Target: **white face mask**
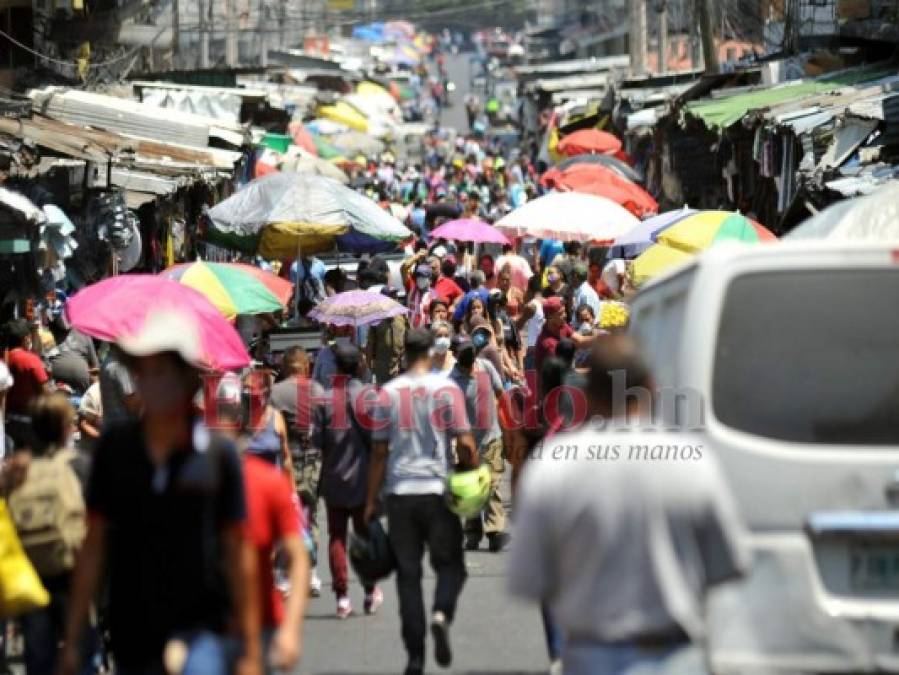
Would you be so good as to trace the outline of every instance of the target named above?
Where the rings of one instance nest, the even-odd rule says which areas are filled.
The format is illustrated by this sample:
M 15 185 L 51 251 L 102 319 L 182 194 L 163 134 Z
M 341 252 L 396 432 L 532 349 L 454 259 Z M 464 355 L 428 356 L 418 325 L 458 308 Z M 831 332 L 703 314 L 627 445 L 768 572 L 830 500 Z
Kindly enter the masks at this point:
M 437 354 L 443 354 L 447 353 L 449 349 L 451 344 L 451 339 L 447 336 L 442 336 L 435 339 L 433 347 L 433 351 Z
M 418 289 L 423 291 L 429 289 L 430 285 L 430 279 L 426 277 L 416 277 L 416 284 Z

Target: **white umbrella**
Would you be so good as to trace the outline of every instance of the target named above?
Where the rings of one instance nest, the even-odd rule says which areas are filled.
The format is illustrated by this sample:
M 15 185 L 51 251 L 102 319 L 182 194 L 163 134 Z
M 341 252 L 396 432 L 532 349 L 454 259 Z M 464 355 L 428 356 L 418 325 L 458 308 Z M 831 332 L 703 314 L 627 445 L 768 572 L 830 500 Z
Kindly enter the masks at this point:
M 874 241 L 899 241 L 899 182 L 891 182 L 868 196 L 840 202 L 820 212 L 791 231 L 784 239 L 812 239 Z
M 611 243 L 617 238 L 625 234 L 640 223 L 636 217 L 620 205 L 606 198 L 577 192 L 555 192 L 528 202 L 499 220 L 495 226 L 511 236 L 529 236 L 544 239 L 553 239 L 568 241 Z

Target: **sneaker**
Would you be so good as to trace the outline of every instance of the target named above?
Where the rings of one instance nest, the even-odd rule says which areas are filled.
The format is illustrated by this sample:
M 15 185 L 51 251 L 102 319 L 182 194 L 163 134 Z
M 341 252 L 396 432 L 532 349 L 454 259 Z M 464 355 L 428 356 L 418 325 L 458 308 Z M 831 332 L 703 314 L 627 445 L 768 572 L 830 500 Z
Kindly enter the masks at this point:
M 465 551 L 475 551 L 479 550 L 480 544 L 480 536 L 471 535 L 467 535 L 465 539 Z
M 375 587 L 370 594 L 366 594 L 364 601 L 364 610 L 366 615 L 374 615 L 383 603 L 384 599 L 383 593 L 379 587 L 375 586 Z
M 505 532 L 501 532 L 489 535 L 488 536 L 490 553 L 498 553 L 505 549 L 509 543 L 511 538 L 509 534 Z
M 340 620 L 347 619 L 352 613 L 352 608 L 350 600 L 347 596 L 338 597 L 337 604 L 336 615 Z
M 449 623 L 443 613 L 438 611 L 433 614 L 431 625 L 431 632 L 434 640 L 435 660 L 441 667 L 446 668 L 450 666 L 452 662 L 452 655 L 449 636 Z
M 321 594 L 322 582 L 317 573 L 317 571 L 314 567 L 311 572 L 309 587 L 310 587 L 310 595 L 315 598 L 320 597 Z
M 549 675 L 563 675 L 563 664 L 561 659 L 556 659 L 551 663 L 549 671 Z

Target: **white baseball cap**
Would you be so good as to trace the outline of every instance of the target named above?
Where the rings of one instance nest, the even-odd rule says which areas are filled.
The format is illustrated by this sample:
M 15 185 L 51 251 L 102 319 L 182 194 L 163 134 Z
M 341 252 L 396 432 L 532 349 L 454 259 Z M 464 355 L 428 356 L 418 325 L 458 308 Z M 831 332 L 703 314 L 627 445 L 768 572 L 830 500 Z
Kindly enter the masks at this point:
M 191 315 L 173 308 L 149 311 L 142 329 L 136 335 L 120 337 L 116 343 L 123 352 L 134 357 L 143 357 L 168 352 L 175 352 L 188 364 L 198 367 L 203 366 L 203 354 L 199 331 L 195 318 Z

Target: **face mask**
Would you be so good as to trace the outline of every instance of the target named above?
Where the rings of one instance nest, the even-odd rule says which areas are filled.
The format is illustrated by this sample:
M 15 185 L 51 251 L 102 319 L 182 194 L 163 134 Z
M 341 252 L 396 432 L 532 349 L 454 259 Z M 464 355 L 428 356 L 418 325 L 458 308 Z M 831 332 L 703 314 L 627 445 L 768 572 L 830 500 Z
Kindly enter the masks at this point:
M 593 328 L 590 322 L 585 321 L 580 324 L 579 329 L 579 333 L 582 335 L 588 335 L 592 334 Z
M 436 338 L 434 342 L 433 349 L 435 353 L 440 354 L 445 354 L 449 350 L 451 342 L 450 338 L 446 336 L 442 336 Z
M 348 346 L 352 344 L 350 336 L 337 336 L 334 341 L 335 345 L 343 347 Z
M 489 341 L 489 337 L 486 333 L 482 331 L 477 331 L 472 337 L 472 342 L 475 348 L 479 350 L 486 346 Z
M 431 281 L 429 277 L 416 277 L 416 284 L 418 289 L 423 291 L 429 289 Z
M 549 282 L 549 283 L 553 284 L 559 281 L 559 276 L 557 275 L 549 275 L 547 278 Z

